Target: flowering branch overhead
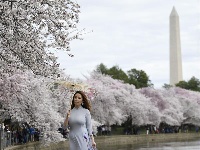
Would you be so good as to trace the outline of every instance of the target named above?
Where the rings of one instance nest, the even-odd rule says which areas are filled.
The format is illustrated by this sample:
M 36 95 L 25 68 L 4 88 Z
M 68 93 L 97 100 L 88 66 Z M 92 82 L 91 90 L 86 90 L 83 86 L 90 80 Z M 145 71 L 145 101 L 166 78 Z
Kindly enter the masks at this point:
M 57 73 L 59 65 L 56 61 L 58 59 L 48 50 L 54 48 L 59 50 L 70 51 L 70 41 L 76 39 L 80 39 L 81 32 L 78 32 L 76 25 L 79 21 L 80 6 L 76 3 L 69 0 L 59 0 L 55 1 L 47 0 L 4 0 L 0 2 L 0 61 L 5 64 L 6 72 L 12 72 L 12 68 L 26 69 L 30 69 L 33 73 L 42 75 L 46 76 Z M 73 57 L 72 53 L 67 55 Z M 11 69 L 8 65 L 12 65 Z

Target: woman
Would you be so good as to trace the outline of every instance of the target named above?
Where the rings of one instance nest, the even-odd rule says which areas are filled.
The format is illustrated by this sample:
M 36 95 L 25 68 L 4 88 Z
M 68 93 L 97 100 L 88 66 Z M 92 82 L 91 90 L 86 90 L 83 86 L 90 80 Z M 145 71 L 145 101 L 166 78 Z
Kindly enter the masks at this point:
M 64 127 L 67 127 L 67 124 L 70 128 L 69 138 L 70 150 L 89 150 L 96 147 L 96 142 L 95 144 L 94 138 L 92 133 L 91 116 L 90 111 L 91 107 L 88 100 L 87 99 L 86 95 L 81 91 L 78 91 L 74 94 L 71 107 L 71 111 L 68 112 L 66 118 L 64 122 Z

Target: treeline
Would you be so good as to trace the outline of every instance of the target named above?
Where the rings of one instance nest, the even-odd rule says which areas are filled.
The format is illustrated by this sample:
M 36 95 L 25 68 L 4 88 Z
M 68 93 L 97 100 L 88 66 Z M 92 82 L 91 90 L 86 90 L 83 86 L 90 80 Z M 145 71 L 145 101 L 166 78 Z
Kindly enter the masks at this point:
M 200 80 L 196 78 L 193 76 L 190 80 L 186 81 L 180 81 L 180 82 L 176 84 L 176 86 L 189 90 L 195 91 L 199 91 L 200 93 Z
M 150 80 L 148 75 L 142 70 L 138 70 L 134 68 L 125 72 L 118 66 L 116 65 L 110 68 L 106 68 L 108 67 L 102 63 L 99 66 L 98 64 L 95 71 L 100 72 L 103 74 L 108 75 L 109 75 L 114 79 L 116 79 L 124 81 L 124 83 L 134 84 L 137 89 L 145 87 L 152 87 L 153 85 Z
M 176 87 L 178 87 L 189 90 L 196 91 L 200 92 L 200 80 L 193 76 L 192 78 L 187 81 L 184 80 L 179 82 L 180 83 L 175 84 Z M 164 84 L 163 88 L 164 86 L 164 88 L 168 88 L 172 86 L 168 84 Z
M 153 87 L 154 85 L 151 81 L 149 77 L 146 72 L 142 70 L 138 70 L 134 68 L 129 70 L 126 72 L 121 69 L 118 65 L 112 66 L 114 67 L 109 68 L 105 65 L 102 63 L 98 65 L 97 66 L 95 71 L 100 72 L 103 74 L 108 75 L 109 75 L 114 79 L 116 79 L 124 81 L 124 83 L 127 83 L 135 85 L 136 89 L 142 88 L 145 87 Z M 181 81 L 178 83 L 174 85 L 177 87 L 178 87 L 189 90 L 196 91 L 200 91 L 200 80 L 193 76 L 192 78 L 187 81 Z M 163 86 L 164 88 L 168 88 L 173 87 L 169 84 L 164 84 Z

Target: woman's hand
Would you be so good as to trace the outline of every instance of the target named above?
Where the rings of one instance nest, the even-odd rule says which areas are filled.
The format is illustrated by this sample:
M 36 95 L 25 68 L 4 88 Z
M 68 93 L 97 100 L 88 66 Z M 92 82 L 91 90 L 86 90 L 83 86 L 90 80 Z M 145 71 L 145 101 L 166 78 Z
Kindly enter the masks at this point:
M 93 148 L 96 148 L 96 143 L 95 143 L 93 135 L 91 135 L 92 145 Z
M 67 119 L 71 116 L 70 115 L 71 110 L 69 110 L 66 117 Z
M 96 144 L 95 141 L 92 141 L 92 145 L 95 149 L 96 148 Z
M 69 120 L 71 110 L 69 110 L 65 119 L 64 124 L 63 123 L 64 128 L 67 127 L 68 123 L 68 118 Z

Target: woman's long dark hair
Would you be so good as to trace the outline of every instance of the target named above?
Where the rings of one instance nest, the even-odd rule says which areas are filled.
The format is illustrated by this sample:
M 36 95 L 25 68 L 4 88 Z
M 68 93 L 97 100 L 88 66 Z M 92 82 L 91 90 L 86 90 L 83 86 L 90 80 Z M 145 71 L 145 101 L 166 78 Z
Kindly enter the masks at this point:
M 71 108 L 72 109 L 75 107 L 74 100 L 75 95 L 78 93 L 82 96 L 83 104 L 81 106 L 84 108 L 89 109 L 87 110 L 91 111 L 91 106 L 87 98 L 87 97 L 83 91 L 76 91 L 74 95 L 73 96 Z

